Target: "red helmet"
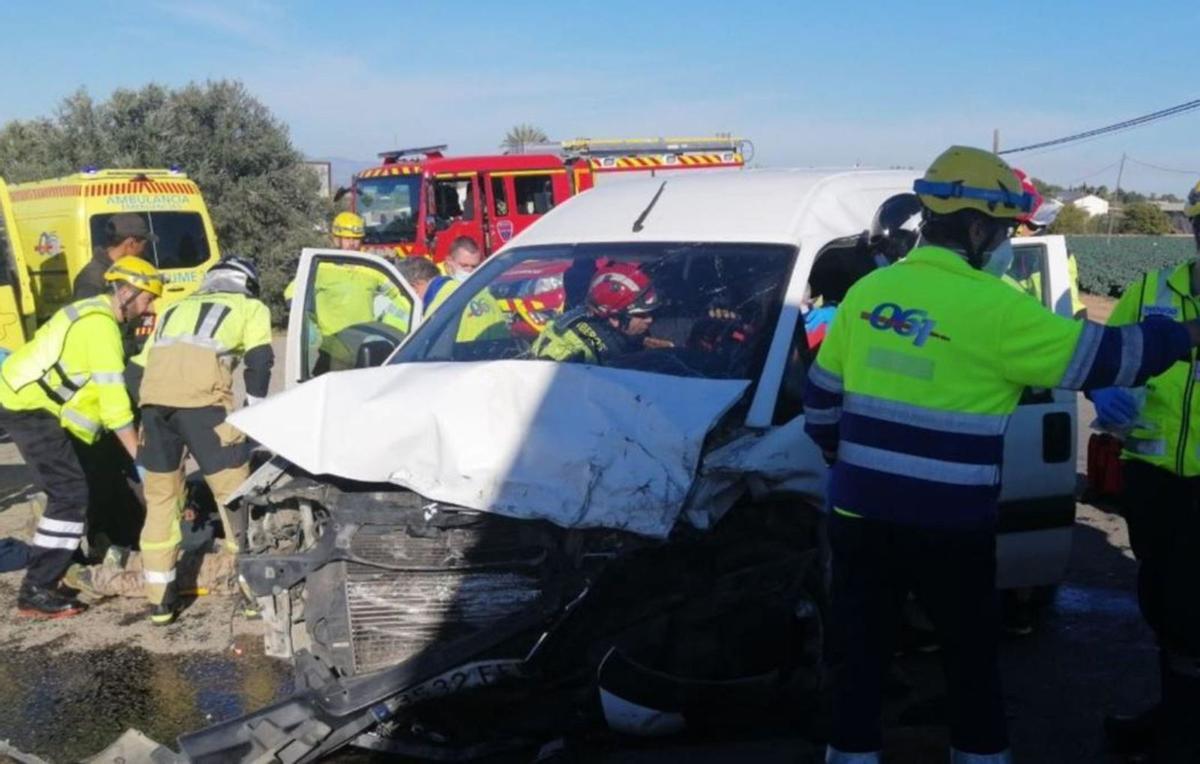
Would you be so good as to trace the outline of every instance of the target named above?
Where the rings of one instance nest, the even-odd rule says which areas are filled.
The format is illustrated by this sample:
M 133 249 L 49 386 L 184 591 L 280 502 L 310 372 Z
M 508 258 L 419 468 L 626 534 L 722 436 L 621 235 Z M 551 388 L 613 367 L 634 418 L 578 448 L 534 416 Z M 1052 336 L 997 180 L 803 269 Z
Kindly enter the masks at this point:
M 1032 224 L 1033 219 L 1035 214 L 1044 201 L 1043 197 L 1024 171 L 1014 168 L 1013 171 L 1020 181 L 1022 186 L 1022 191 L 1030 195 L 1032 199 L 1032 204 L 1030 210 L 1022 213 L 1015 218 L 1017 222 L 1028 225 Z
M 617 263 L 603 264 L 590 281 L 587 298 L 587 305 L 593 314 L 603 317 L 615 317 L 621 314 L 636 315 L 648 314 L 658 308 L 660 303 L 651 280 L 636 263 Z

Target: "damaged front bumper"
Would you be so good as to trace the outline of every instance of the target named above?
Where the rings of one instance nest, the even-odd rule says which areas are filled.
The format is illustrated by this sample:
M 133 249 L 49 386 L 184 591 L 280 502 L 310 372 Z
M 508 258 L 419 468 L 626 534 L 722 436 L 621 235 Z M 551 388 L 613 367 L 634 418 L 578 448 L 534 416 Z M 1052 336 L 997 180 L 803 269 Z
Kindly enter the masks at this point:
M 432 758 L 435 751 L 494 752 L 496 739 L 480 729 L 492 723 L 510 742 L 543 739 L 583 717 L 564 713 L 583 704 L 598 716 L 596 681 L 601 664 L 644 667 L 659 676 L 685 678 L 684 684 L 741 687 L 748 676 L 752 686 L 778 688 L 791 681 L 811 689 L 819 680 L 820 590 L 813 514 L 793 507 L 737 507 L 711 532 L 686 531 L 666 543 L 615 530 L 562 528 L 543 521 L 522 520 L 430 502 L 405 489 L 292 477 L 268 464 L 250 482 L 241 499 L 251 510 L 250 553 L 241 558 L 240 574 L 265 611 L 267 653 L 294 660 L 299 693 L 256 713 L 179 738 L 182 753 L 191 761 L 313 761 L 347 744 Z M 438 711 L 456 703 L 474 702 L 517 712 L 522 697 L 546 703 L 545 728 L 513 732 L 527 722 L 500 721 L 494 711 L 464 722 L 475 711 Z M 720 696 L 711 690 L 671 692 L 675 698 Z

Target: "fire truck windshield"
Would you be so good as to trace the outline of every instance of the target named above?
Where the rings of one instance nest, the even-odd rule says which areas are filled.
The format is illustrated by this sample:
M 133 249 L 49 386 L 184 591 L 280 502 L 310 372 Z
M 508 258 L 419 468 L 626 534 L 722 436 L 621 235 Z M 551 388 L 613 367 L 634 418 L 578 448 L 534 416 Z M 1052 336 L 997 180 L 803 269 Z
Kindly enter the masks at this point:
M 420 175 L 411 175 L 362 179 L 356 180 L 356 211 L 365 219 L 365 244 L 412 243 L 416 238 L 416 220 L 419 207 Z

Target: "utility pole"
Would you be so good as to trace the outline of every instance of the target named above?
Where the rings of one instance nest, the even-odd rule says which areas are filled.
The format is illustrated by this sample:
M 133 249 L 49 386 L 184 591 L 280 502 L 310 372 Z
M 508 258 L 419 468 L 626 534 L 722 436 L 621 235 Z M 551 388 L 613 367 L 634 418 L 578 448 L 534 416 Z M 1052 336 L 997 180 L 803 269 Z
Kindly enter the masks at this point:
M 1000 148 L 1000 132 L 998 128 L 995 128 L 993 132 L 993 154 L 999 154 Z
M 1124 152 L 1121 159 L 1114 196 L 1114 202 L 1118 202 L 1120 193 L 1121 185 L 1126 158 L 1126 154 Z M 1107 237 L 1106 244 L 1111 244 L 1115 215 L 1114 204 L 1110 203 Z

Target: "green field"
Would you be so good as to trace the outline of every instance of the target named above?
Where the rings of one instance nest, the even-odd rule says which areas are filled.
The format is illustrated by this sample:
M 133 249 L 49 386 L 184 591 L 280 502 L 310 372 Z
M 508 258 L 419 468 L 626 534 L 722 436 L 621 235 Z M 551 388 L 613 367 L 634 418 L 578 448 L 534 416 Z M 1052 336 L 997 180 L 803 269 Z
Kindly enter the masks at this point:
M 1115 297 L 1119 296 L 1125 287 L 1147 271 L 1178 263 L 1196 256 L 1195 240 L 1188 236 L 1113 236 L 1110 241 L 1106 236 L 1067 236 L 1068 250 L 1077 257 L 1080 290 L 1094 294 Z

